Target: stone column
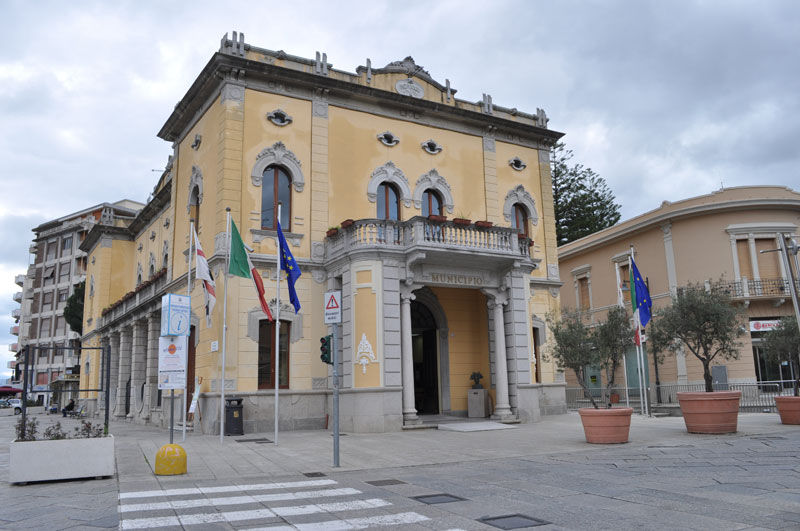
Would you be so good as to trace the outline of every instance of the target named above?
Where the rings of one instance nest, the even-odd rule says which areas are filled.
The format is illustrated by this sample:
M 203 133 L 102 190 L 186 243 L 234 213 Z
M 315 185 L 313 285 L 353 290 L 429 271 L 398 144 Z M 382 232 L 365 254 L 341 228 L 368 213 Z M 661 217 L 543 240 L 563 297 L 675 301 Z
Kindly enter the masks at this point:
M 107 382 L 105 382 L 106 372 L 106 350 L 110 345 L 110 336 L 102 336 L 100 339 L 100 345 L 102 348 L 98 357 L 97 370 L 99 370 L 96 389 L 106 389 L 106 391 L 101 391 L 97 393 L 97 407 L 96 411 L 105 410 L 105 395 L 107 391 Z
M 110 380 L 108 383 L 108 390 L 111 394 L 109 402 L 109 406 L 111 410 L 110 415 L 114 416 L 116 409 L 116 405 L 119 397 L 118 390 L 119 368 L 120 342 L 121 334 L 117 331 L 113 331 L 110 336 L 110 345 L 111 349 L 110 364 Z
M 500 290 L 487 301 L 488 308 L 493 311 L 494 333 L 495 380 L 496 400 L 495 408 L 492 419 L 508 419 L 512 417 L 509 400 L 508 377 L 503 306 L 509 301 L 505 290 Z
M 412 335 L 410 304 L 415 297 L 410 290 L 401 290 L 401 345 L 402 367 L 402 385 L 403 389 L 402 396 L 402 408 L 404 424 L 420 424 L 415 405 L 413 362 Z
M 151 410 L 156 401 L 158 368 L 158 351 L 160 332 L 160 313 L 154 312 L 147 316 L 147 338 L 144 399 L 143 418 L 149 419 Z
M 120 332 L 119 363 L 116 408 L 115 406 L 114 416 L 119 417 L 126 417 L 125 404 L 129 397 L 126 393 L 127 384 L 131 374 L 131 361 L 133 332 L 132 327 L 122 328 Z
M 145 320 L 139 320 L 134 322 L 132 329 L 131 373 L 131 407 L 128 416 L 130 418 L 137 416 L 141 410 L 143 401 L 140 397 L 140 389 L 145 380 L 145 370 L 147 354 L 147 324 Z

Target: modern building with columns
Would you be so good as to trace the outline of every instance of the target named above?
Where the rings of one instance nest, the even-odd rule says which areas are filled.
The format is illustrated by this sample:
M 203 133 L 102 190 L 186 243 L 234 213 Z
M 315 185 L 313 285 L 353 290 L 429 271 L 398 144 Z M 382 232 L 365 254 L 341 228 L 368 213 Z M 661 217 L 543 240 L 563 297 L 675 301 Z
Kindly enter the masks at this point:
M 593 321 L 603 320 L 608 309 L 617 304 L 616 265 L 620 268 L 624 296 L 629 304 L 627 258 L 633 245 L 638 270 L 648 281 L 654 309 L 669 304 L 672 296 L 690 285 L 703 289 L 725 289 L 732 295 L 734 302 L 745 309 L 748 331 L 740 340 L 740 354 L 737 360 L 714 360 L 714 378 L 732 383 L 745 383 L 791 379 L 787 368 L 763 359 L 760 347 L 765 332 L 776 325 L 780 317 L 793 315 L 788 276 L 778 253 L 765 251 L 778 248 L 777 233 L 797 235 L 800 224 L 800 193 L 785 187 L 773 186 L 746 186 L 725 189 L 675 202 L 665 201 L 656 209 L 560 247 L 559 264 L 564 285 L 561 289 L 562 307 L 585 310 Z M 688 351 L 666 356 L 657 373 L 651 353 L 647 361 L 652 404 L 658 401 L 656 381 L 662 385 L 703 383 L 702 363 Z M 635 357 L 631 351 L 628 358 L 629 387 L 637 387 Z M 600 385 L 600 373 L 589 371 L 588 377 L 597 376 L 590 386 Z M 567 374 L 570 387 L 578 386 L 573 374 Z M 669 393 L 662 393 L 662 402 L 670 399 Z
M 164 426 L 169 418 L 169 401 L 157 389 L 157 350 L 163 293 L 187 294 L 190 218 L 194 221 L 216 283 L 217 302 L 207 328 L 201 287 L 193 282 L 191 335 L 189 341 L 189 392 L 200 396 L 193 429 L 219 433 L 220 391 L 243 398 L 245 432 L 272 429 L 276 383 L 280 386 L 280 429 L 324 428 L 332 411 L 332 368 L 320 361 L 320 337 L 334 333 L 340 361 L 342 430 L 362 432 L 394 431 L 420 423 L 427 415 L 467 416 L 472 373 L 480 372 L 490 400 L 486 415 L 500 420 L 527 421 L 566 410 L 563 376 L 546 357 L 546 313 L 559 310 L 559 275 L 550 173 L 550 148 L 563 134 L 549 129 L 546 114 L 495 105 L 488 94 L 475 103 L 458 98 L 449 80 L 437 81 L 410 57 L 374 69 L 369 58 L 353 72 L 335 69 L 324 53 L 308 59 L 249 45 L 241 34 L 227 35 L 157 135 L 172 144 L 172 155 L 146 206 L 129 224 L 95 227 L 82 245 L 89 258 L 87 274 L 95 288 L 86 292 L 85 344 L 110 345 L 113 416 Z M 279 326 L 263 314 L 250 280 L 230 276 L 225 291 L 226 209 L 230 211 L 266 287 L 268 303 L 276 310 L 276 216 L 281 204 L 280 224 L 302 272 L 296 287 L 302 309 L 295 313 L 282 280 Z M 342 323 L 324 324 L 324 293 L 341 290 Z M 225 383 L 221 383 L 223 308 L 227 304 Z M 275 362 L 275 333 L 280 337 L 279 367 Z M 87 392 L 87 404 L 103 397 Z

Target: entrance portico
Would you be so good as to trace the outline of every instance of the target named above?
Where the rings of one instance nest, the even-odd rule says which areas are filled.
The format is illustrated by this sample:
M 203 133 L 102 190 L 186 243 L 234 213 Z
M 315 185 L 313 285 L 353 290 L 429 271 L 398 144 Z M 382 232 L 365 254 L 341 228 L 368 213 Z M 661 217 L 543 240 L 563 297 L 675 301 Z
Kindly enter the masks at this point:
M 374 409 L 375 394 L 399 385 L 401 403 L 398 408 L 402 425 L 420 424 L 418 407 L 428 413 L 466 415 L 466 401 L 472 372 L 481 372 L 493 403 L 491 418 L 501 420 L 517 418 L 519 384 L 531 384 L 530 322 L 527 305 L 530 273 L 538 267 L 538 261 L 530 258 L 527 241 L 515 229 L 499 228 L 488 230 L 460 228 L 413 217 L 408 223 L 379 220 L 359 220 L 332 239 L 325 253 L 334 267 L 328 269 L 328 279 L 342 287 L 344 316 L 342 350 L 344 386 L 364 390 L 354 394 L 352 403 L 354 423 L 361 416 L 359 408 Z M 431 313 L 433 323 L 415 326 L 421 317 L 415 313 Z M 374 360 L 360 352 L 366 344 L 373 350 Z M 393 315 L 399 317 L 399 335 L 394 334 Z

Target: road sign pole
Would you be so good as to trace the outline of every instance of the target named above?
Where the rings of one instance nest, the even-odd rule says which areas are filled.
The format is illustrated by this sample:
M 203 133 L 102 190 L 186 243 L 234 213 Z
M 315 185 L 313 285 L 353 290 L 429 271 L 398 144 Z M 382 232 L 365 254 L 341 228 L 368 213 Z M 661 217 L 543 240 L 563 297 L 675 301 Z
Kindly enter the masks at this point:
M 339 448 L 339 392 L 338 369 L 339 359 L 336 336 L 336 330 L 339 325 L 333 325 L 334 332 L 332 336 L 332 347 L 333 351 L 332 355 L 333 365 L 333 412 L 334 446 L 333 467 L 340 467 Z

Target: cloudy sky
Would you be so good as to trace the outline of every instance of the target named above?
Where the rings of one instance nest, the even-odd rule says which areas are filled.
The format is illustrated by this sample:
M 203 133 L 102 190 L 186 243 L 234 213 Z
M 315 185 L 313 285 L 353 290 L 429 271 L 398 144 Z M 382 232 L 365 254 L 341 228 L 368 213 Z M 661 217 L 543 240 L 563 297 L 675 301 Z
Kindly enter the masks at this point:
M 410 55 L 439 81 L 449 78 L 460 98 L 475 101 L 488 92 L 496 104 L 534 113 L 537 107 L 547 110 L 551 128 L 566 133 L 565 139 L 575 158 L 604 177 L 620 202 L 624 219 L 657 207 L 664 200 L 676 200 L 730 186 L 774 183 L 800 189 L 800 1 L 631 1 L 452 0 L 389 2 L 272 1 L 248 2 L 36 2 L 0 0 L 0 163 L 0 380 L 5 378 L 13 310 L 14 275 L 26 272 L 32 228 L 40 223 L 104 201 L 146 200 L 171 149 L 155 134 L 218 46 L 224 32 L 243 31 L 249 44 L 307 57 L 323 50 L 334 67 L 352 72 L 369 57 L 375 67 Z

